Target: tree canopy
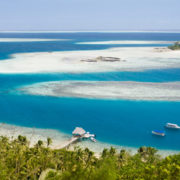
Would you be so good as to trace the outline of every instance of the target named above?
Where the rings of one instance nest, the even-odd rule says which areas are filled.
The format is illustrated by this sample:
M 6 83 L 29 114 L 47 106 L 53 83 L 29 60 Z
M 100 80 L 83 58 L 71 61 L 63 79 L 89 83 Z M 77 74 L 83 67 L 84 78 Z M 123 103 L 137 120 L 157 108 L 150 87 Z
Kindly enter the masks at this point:
M 167 156 L 168 157 L 163 158 L 157 154 L 157 150 L 151 147 L 140 147 L 136 154 L 132 155 L 123 149 L 119 152 L 115 149 L 113 147 L 109 149 L 104 149 L 100 156 L 98 157 L 91 151 L 87 148 L 84 149 L 77 147 L 72 151 L 64 149 L 52 149 L 48 146 L 53 142 L 49 137 L 46 142 L 38 141 L 34 147 L 30 147 L 27 138 L 19 135 L 17 139 L 11 140 L 3 136 L 0 139 L 0 180 L 22 180 L 26 179 L 33 180 L 42 179 L 49 180 L 103 180 L 123 180 L 127 179 L 132 180 L 138 179 L 145 180 L 158 180 L 163 179 L 172 180 L 176 180 L 180 179 L 180 154 Z
M 180 50 L 180 42 L 175 42 L 174 45 L 169 46 L 169 49 L 174 50 Z

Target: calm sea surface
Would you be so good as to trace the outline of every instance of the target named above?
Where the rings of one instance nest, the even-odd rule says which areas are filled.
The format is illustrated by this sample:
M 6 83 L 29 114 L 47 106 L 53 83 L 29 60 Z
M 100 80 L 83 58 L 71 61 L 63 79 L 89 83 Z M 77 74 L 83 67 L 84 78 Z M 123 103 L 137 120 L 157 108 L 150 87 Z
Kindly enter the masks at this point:
M 136 147 L 144 145 L 150 146 L 154 146 L 161 149 L 169 149 L 180 150 L 180 131 L 166 130 L 167 137 L 157 137 L 152 135 L 151 130 L 156 129 L 163 130 L 166 122 L 180 123 L 180 102 L 156 102 L 136 101 L 114 100 L 83 99 L 75 98 L 58 98 L 38 96 L 16 94 L 13 90 L 18 87 L 38 82 L 60 80 L 86 80 L 90 81 L 94 80 L 99 81 L 130 81 L 153 82 L 163 82 L 180 81 L 180 69 L 168 69 L 164 70 L 153 70 L 141 72 L 118 72 L 98 73 L 76 74 L 60 74 L 56 73 L 42 74 L 0 74 L 0 122 L 30 127 L 47 128 L 56 129 L 66 133 L 71 133 L 74 127 L 80 126 L 91 132 L 96 134 L 98 140 L 119 145 L 131 146 Z M 30 38 L 71 39 L 70 41 L 48 42 L 0 42 L 0 58 L 2 61 L 13 53 L 34 52 L 59 51 L 84 50 L 104 49 L 113 47 L 162 46 L 161 44 L 145 45 L 79 45 L 75 42 L 97 41 L 120 40 L 148 40 L 173 41 L 180 40 L 180 34 L 174 33 L 23 33 L 0 33 L 0 38 Z

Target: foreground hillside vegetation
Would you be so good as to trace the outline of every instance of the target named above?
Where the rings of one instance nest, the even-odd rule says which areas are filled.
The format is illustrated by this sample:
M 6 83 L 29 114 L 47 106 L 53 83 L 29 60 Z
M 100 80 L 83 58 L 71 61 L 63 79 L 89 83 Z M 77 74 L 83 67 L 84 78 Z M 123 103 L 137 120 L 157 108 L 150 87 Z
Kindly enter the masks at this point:
M 134 156 L 122 149 L 118 154 L 114 148 L 104 149 L 100 156 L 98 159 L 90 149 L 82 149 L 77 147 L 74 151 L 70 151 L 63 149 L 55 150 L 50 148 L 49 146 L 52 142 L 49 137 L 46 142 L 38 141 L 34 147 L 30 147 L 27 138 L 19 135 L 17 139 L 11 140 L 6 137 L 0 137 L 0 180 L 27 180 L 25 179 L 34 180 L 38 179 L 53 180 L 116 180 L 120 179 L 124 180 L 128 179 L 136 180 L 134 179 L 143 180 L 162 180 L 166 179 L 169 180 L 176 180 L 180 179 L 180 154 L 176 155 L 172 155 L 162 159 L 157 153 L 156 149 L 149 147 L 141 147 Z

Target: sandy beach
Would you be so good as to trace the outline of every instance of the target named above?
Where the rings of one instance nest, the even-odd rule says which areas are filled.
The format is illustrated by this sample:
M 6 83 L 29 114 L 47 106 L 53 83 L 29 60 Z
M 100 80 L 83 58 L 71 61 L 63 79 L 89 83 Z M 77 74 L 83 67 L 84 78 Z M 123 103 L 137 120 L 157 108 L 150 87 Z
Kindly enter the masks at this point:
M 76 73 L 99 72 L 126 71 L 141 71 L 149 69 L 168 68 L 176 68 L 180 67 L 180 51 L 173 51 L 166 48 L 142 47 L 134 47 L 132 48 L 115 48 L 103 50 L 75 51 L 51 52 L 34 53 L 30 53 L 14 54 L 11 59 L 8 59 L 0 61 L 0 73 L 46 73 L 50 72 L 65 73 Z M 96 62 L 91 62 L 81 61 L 84 60 L 93 59 L 100 56 L 107 57 L 113 57 L 120 58 L 120 61 L 116 62 L 106 62 L 102 61 Z
M 48 137 L 50 137 L 51 138 L 53 142 L 50 147 L 54 149 L 58 149 L 64 147 L 63 145 L 71 138 L 71 135 L 60 132 L 56 130 L 48 129 L 31 128 L 27 127 L 23 127 L 12 125 L 1 123 L 0 124 L 0 136 L 4 136 L 8 137 L 13 140 L 14 139 L 18 137 L 18 135 L 21 135 L 26 136 L 30 143 L 30 146 L 34 146 L 37 142 L 39 140 L 43 140 L 41 141 L 46 142 Z M 104 148 L 109 148 L 113 145 L 112 144 L 108 144 L 101 142 L 97 141 L 99 142 L 94 143 L 91 141 L 88 140 L 79 142 L 76 143 L 71 145 L 70 148 L 71 149 L 76 146 L 79 146 L 83 148 L 87 147 L 97 153 L 101 153 Z M 137 148 L 133 148 L 121 146 L 114 145 L 112 146 L 116 148 L 119 150 L 123 148 L 127 148 L 128 151 L 134 153 L 136 152 Z M 45 142 L 44 145 L 46 146 Z
M 0 124 L 0 136 L 5 136 L 11 139 L 12 140 L 16 138 L 20 135 L 26 136 L 30 143 L 31 148 L 32 147 L 36 144 L 38 140 L 42 140 L 44 142 L 44 146 L 46 146 L 46 141 L 49 136 L 52 140 L 52 144 L 49 146 L 54 149 L 58 149 L 62 148 L 65 143 L 71 138 L 71 135 L 60 132 L 56 130 L 48 129 L 31 128 L 12 125 L 1 123 Z M 104 148 L 109 148 L 113 146 L 115 148 L 119 151 L 122 149 L 126 149 L 129 153 L 134 154 L 137 152 L 137 148 L 133 147 L 121 146 L 110 144 L 98 141 L 94 143 L 88 140 L 84 141 L 78 142 L 77 143 L 70 146 L 70 150 L 77 146 L 84 148 L 88 147 L 91 150 L 96 153 L 98 157 Z M 175 154 L 179 153 L 179 151 L 171 150 L 159 150 L 158 153 L 163 157 L 173 154 Z

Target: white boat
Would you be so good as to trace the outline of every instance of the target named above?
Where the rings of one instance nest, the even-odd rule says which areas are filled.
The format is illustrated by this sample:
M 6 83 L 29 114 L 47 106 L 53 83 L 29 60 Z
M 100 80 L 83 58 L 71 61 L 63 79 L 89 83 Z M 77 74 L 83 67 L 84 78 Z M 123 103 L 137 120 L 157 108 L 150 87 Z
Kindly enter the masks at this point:
M 180 126 L 176 125 L 178 124 L 167 123 L 165 127 L 167 128 L 176 129 L 180 129 Z
M 90 137 L 90 139 L 94 142 L 96 142 L 96 139 L 94 137 Z
M 165 132 L 164 131 L 154 130 L 153 129 L 152 134 L 160 136 L 165 136 Z

